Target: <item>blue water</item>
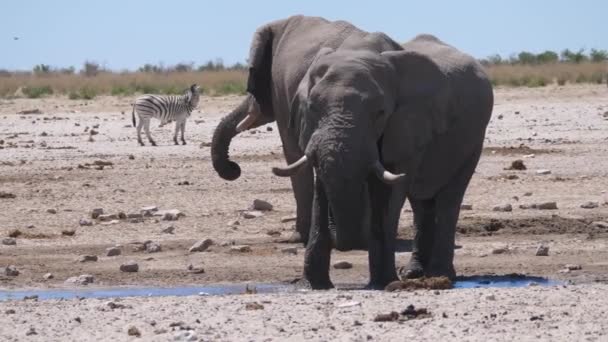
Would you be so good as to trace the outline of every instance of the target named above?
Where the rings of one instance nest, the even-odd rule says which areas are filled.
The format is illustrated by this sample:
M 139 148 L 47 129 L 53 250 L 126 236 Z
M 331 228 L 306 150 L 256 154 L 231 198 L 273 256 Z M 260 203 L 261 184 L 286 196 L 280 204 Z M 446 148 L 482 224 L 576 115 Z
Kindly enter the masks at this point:
M 176 296 L 245 294 L 248 285 L 241 284 L 233 284 L 229 285 L 222 285 L 179 287 L 127 287 L 101 288 L 55 289 L 31 290 L 0 290 L 0 301 L 13 300 L 19 300 L 25 297 L 38 296 L 38 300 L 57 299 L 91 298 L 141 297 L 146 296 Z M 494 288 L 525 287 L 534 284 L 541 286 L 551 286 L 563 284 L 561 282 L 540 277 L 513 275 L 504 275 L 502 276 L 484 276 L 458 277 L 454 283 L 454 289 L 471 288 Z M 256 284 L 249 285 L 250 289 L 255 288 L 256 293 L 268 293 L 291 292 L 297 291 L 297 286 L 281 284 Z M 356 285 L 350 289 L 357 289 Z

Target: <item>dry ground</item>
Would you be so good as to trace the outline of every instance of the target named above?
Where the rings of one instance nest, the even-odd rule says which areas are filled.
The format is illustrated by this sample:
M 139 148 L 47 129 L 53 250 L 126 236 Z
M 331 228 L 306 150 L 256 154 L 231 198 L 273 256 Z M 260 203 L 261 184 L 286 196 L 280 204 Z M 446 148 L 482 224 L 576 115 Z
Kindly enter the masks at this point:
M 294 215 L 294 202 L 288 180 L 272 176 L 269 166 L 283 163 L 278 132 L 263 127 L 235 138 L 230 152 L 243 169 L 243 176 L 233 183 L 218 178 L 211 165 L 208 145 L 217 122 L 242 99 L 236 97 L 204 98 L 186 128 L 188 146 L 172 146 L 172 124 L 159 129 L 155 120 L 153 133 L 160 147 L 138 147 L 131 121 L 131 98 L 101 97 L 92 101 L 73 101 L 63 98 L 0 100 L 0 141 L 0 191 L 14 194 L 16 198 L 0 198 L 0 235 L 3 239 L 13 229 L 21 230 L 15 246 L 0 245 L 0 266 L 15 265 L 21 274 L 16 277 L 0 276 L 0 287 L 8 289 L 64 287 L 66 278 L 87 273 L 96 277 L 94 286 L 127 285 L 183 285 L 242 282 L 263 283 L 288 282 L 300 276 L 304 249 L 299 245 L 297 255 L 282 253 L 283 248 L 297 246 L 278 242 L 291 234 L 293 222 L 281 223 L 281 218 Z M 521 273 L 576 282 L 574 290 L 504 290 L 514 302 L 522 294 L 549 296 L 556 307 L 568 306 L 575 291 L 577 300 L 592 300 L 592 294 L 607 290 L 605 286 L 589 284 L 608 280 L 608 225 L 601 227 L 590 224 L 608 217 L 608 173 L 606 165 L 608 130 L 608 106 L 605 86 L 584 86 L 496 89 L 496 105 L 488 130 L 486 148 L 464 200 L 474 208 L 462 212 L 457 236 L 456 269 L 461 275 Z M 132 213 L 147 205 L 180 210 L 187 215 L 172 223 L 149 217 L 139 224 L 124 220 L 108 225 L 79 226 L 79 218 L 88 217 L 92 208 L 100 207 L 109 213 Z M 355 266 L 348 270 L 331 270 L 334 283 L 364 284 L 367 278 L 367 256 L 365 252 L 334 253 L 334 260 L 349 260 Z M 387 302 L 398 302 L 401 295 L 432 306 L 451 299 L 451 292 L 440 299 L 425 298 L 433 292 L 420 292 L 419 296 L 355 292 L 364 308 Z M 331 292 L 326 295 L 265 295 L 270 307 L 293 300 L 309 303 L 308 309 L 315 310 L 314 299 L 331 302 L 338 294 Z M 403 241 L 396 257 L 400 266 L 408 260 L 412 216 L 406 203 L 398 232 Z M 274 210 L 252 220 L 240 216 L 257 197 L 274 204 Z M 339 328 L 329 335 L 314 333 L 310 337 L 366 339 L 365 333 L 372 324 L 363 316 L 364 324 L 354 336 Z M 30 303 L 0 304 L 0 308 L 14 305 L 34 315 L 58 310 L 56 304 Z M 134 252 L 130 243 L 147 239 L 162 244 L 161 253 Z M 197 240 L 212 238 L 216 243 L 206 252 L 189 254 L 188 249 Z M 429 325 L 417 319 L 417 328 L 428 331 L 450 325 L 450 321 L 437 321 L 435 314 Z M 520 209 L 520 205 L 556 201 L 558 210 Z M 138 261 L 141 270 L 136 273 L 121 273 L 118 265 L 129 260 Z M 203 339 L 252 338 L 245 326 L 243 333 L 210 335 Z M 495 293 L 499 299 L 502 290 L 472 290 L 461 297 L 477 300 L 486 293 Z M 98 160 L 110 161 L 114 165 L 100 170 L 77 167 Z M 276 333 L 284 338 L 304 338 L 306 329 L 297 326 L 288 334 Z M 106 258 L 104 249 L 121 244 L 123 255 Z M 245 300 L 222 297 L 213 310 L 222 313 L 224 305 Z M 524 160 L 527 171 L 504 170 L 516 159 Z M 589 337 L 606 336 L 606 323 L 596 329 L 588 328 Z M 535 257 L 536 247 L 542 243 L 550 248 L 549 257 Z M 128 299 L 152 311 L 155 299 Z M 230 252 L 230 244 L 251 245 L 251 252 Z M 190 299 L 157 299 L 159 306 L 186 302 Z M 513 212 L 493 212 L 494 205 L 512 204 Z M 99 255 L 98 262 L 79 263 L 80 255 Z M 581 264 L 582 270 L 560 273 L 566 264 Z M 3 336 L 17 339 L 24 336 L 24 330 L 15 329 Z M 187 272 L 188 264 L 206 269 L 202 275 Z M 474 331 L 459 330 L 455 337 L 475 337 Z M 475 313 L 471 327 L 482 327 L 480 313 Z M 598 208 L 585 209 L 580 206 L 587 201 L 598 202 Z M 522 301 L 505 305 L 529 307 L 536 301 Z M 84 128 L 96 125 L 99 134 L 91 136 Z M 175 234 L 164 234 L 160 231 L 173 223 Z M 37 107 L 43 114 L 16 114 Z M 258 319 L 274 319 L 266 308 Z M 65 229 L 75 229 L 74 236 L 61 235 Z M 56 276 L 49 281 L 42 278 L 47 271 Z M 78 306 L 94 306 L 97 301 L 88 300 Z M 552 171 L 547 175 L 536 174 L 541 168 Z M 238 220 L 241 225 L 229 227 L 228 222 Z M 503 249 L 503 254 L 492 254 L 494 249 Z M 536 321 L 521 327 L 532 329 Z M 3 320 L 13 321 L 11 317 L 0 314 Z M 588 315 L 602 317 L 592 309 Z M 493 336 L 506 338 L 497 330 Z M 146 311 L 137 315 L 144 320 Z M 191 185 L 177 185 L 187 180 Z M 340 330 L 344 335 L 331 335 Z

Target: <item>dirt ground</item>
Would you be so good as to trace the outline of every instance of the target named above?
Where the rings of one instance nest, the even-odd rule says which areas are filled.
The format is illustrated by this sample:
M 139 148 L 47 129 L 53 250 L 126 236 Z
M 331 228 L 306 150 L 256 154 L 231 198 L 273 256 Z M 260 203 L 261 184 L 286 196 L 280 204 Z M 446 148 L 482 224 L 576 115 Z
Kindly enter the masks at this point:
M 273 124 L 235 137 L 230 154 L 242 167 L 242 177 L 230 183 L 218 177 L 211 166 L 209 145 L 214 127 L 242 98 L 235 96 L 216 98 L 202 97 L 199 109 L 186 124 L 187 146 L 172 145 L 173 124 L 158 128 L 159 121 L 152 121 L 152 133 L 160 147 L 139 147 L 131 120 L 131 98 L 103 97 L 88 101 L 60 98 L 0 100 L 0 192 L 14 194 L 14 198 L 0 198 L 0 238 L 19 230 L 15 245 L 0 244 L 0 266 L 15 265 L 19 276 L 0 275 L 0 288 L 9 289 L 66 287 L 66 278 L 90 273 L 95 279 L 91 286 L 169 286 L 243 282 L 256 283 L 291 282 L 302 273 L 303 246 L 280 242 L 291 235 L 293 222 L 281 222 L 296 213 L 289 181 L 272 175 L 269 167 L 284 163 L 278 134 Z M 564 289 L 507 289 L 513 310 L 531 308 L 545 296 L 553 303 L 568 306 L 571 299 L 595 301 L 608 280 L 608 224 L 600 222 L 608 219 L 608 173 L 605 162 L 608 146 L 608 107 L 606 86 L 584 86 L 496 89 L 494 113 L 488 129 L 484 153 L 463 202 L 473 207 L 462 211 L 457 234 L 456 268 L 459 275 L 478 275 L 518 273 L 567 281 L 578 285 Z M 380 303 L 405 303 L 413 298 L 431 306 L 463 293 L 453 305 L 466 305 L 465 297 L 477 303 L 489 292 L 500 298 L 503 290 L 453 290 L 434 298 L 424 290 L 417 295 L 353 292 L 365 309 Z M 337 328 L 324 335 L 315 330 L 309 337 L 316 339 L 366 340 L 365 333 L 374 324 L 426 331 L 450 325 L 450 320 L 436 321 L 437 313 L 430 319 L 416 320 L 416 324 L 374 323 L 368 319 L 351 334 Z M 102 207 L 107 214 L 137 213 L 145 206 L 179 210 L 186 215 L 173 222 L 147 216 L 142 220 L 121 219 L 108 223 L 93 220 L 93 226 L 80 226 L 80 218 L 90 219 L 90 210 Z M 333 261 L 351 261 L 353 269 L 333 269 L 331 276 L 335 284 L 364 284 L 367 279 L 367 252 L 334 252 Z M 167 309 L 181 303 L 218 302 L 208 310 L 233 312 L 244 299 L 238 296 L 200 299 L 126 299 L 153 311 L 154 303 Z M 259 320 L 275 320 L 270 311 L 292 299 L 314 311 L 316 298 L 329 303 L 341 292 L 322 294 L 264 295 L 254 300 L 270 301 Z M 98 300 L 1 304 L 0 308 L 16 306 L 32 315 L 57 310 L 68 303 L 87 308 L 100 304 Z M 398 265 L 403 265 L 409 258 L 412 216 L 407 203 L 399 225 Z M 275 208 L 251 220 L 242 215 L 256 198 L 270 202 Z M 247 327 L 238 334 L 198 335 L 205 340 L 225 340 L 235 336 L 251 340 L 274 335 L 269 329 L 262 336 L 246 335 Z M 135 243 L 149 240 L 162 245 L 160 253 L 137 252 Z M 591 326 L 581 338 L 606 339 L 606 322 L 596 329 Z M 209 238 L 215 242 L 206 252 L 191 253 L 187 250 L 197 241 Z M 492 320 L 487 319 L 453 336 L 471 337 Z M 120 272 L 120 265 L 132 259 L 139 264 L 139 273 Z M 318 320 L 338 314 L 317 303 Z M 295 339 L 305 338 L 307 329 L 297 325 L 298 334 L 275 335 Z M 119 244 L 123 254 L 108 258 L 105 249 Z M 558 209 L 523 208 L 547 202 L 555 202 Z M 507 170 L 518 158 L 523 161 L 527 170 Z M 549 247 L 549 256 L 534 256 L 539 244 Z M 78 262 L 82 255 L 97 255 L 97 262 Z M 17 340 L 26 333 L 15 329 L 5 336 Z M 250 252 L 233 251 L 232 245 L 249 245 Z M 581 265 L 581 270 L 564 271 L 566 264 Z M 493 210 L 508 203 L 513 207 L 511 212 Z M 521 328 L 537 329 L 538 322 L 526 322 Z M 98 171 L 94 161 L 112 162 Z M 189 272 L 188 265 L 205 269 L 204 273 Z M 162 233 L 163 228 L 174 225 L 174 234 Z M 529 294 L 532 301 L 516 300 L 523 293 Z M 40 114 L 17 114 L 39 108 Z M 287 247 L 298 247 L 295 254 L 284 252 Z M 406 335 L 372 335 L 379 339 Z M 148 316 L 145 310 L 136 316 L 142 320 Z M 434 337 L 449 337 L 448 329 Z M 474 319 L 479 321 L 482 313 L 473 313 Z M 499 329 L 492 336 L 502 340 Z M 14 319 L 0 313 L 3 321 Z M 53 279 L 45 279 L 46 272 L 54 275 Z M 237 326 L 238 318 L 226 326 Z M 492 303 L 497 311 L 501 300 Z M 71 237 L 61 232 L 73 230 Z M 600 314 L 592 309 L 586 315 Z M 189 306 L 180 313 L 186 316 Z

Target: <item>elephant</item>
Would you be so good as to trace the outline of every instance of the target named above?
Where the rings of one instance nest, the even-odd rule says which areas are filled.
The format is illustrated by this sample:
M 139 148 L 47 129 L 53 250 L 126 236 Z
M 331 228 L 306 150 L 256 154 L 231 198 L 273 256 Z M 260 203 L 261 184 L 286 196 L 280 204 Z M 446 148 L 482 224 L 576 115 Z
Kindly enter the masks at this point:
M 374 49 L 378 51 L 401 50 L 400 46 L 385 35 L 378 33 L 367 33 L 344 21 L 329 21 L 322 18 L 297 15 L 268 23 L 257 29 L 253 37 L 249 57 L 249 73 L 247 83 L 247 96 L 238 107 L 221 120 L 213 134 L 211 152 L 213 166 L 220 177 L 229 180 L 240 178 L 241 170 L 238 164 L 230 159 L 228 153 L 231 139 L 242 131 L 276 121 L 281 139 L 283 151 L 287 163 L 294 163 L 304 155 L 298 131 L 291 128 L 292 99 L 309 67 L 321 49 L 336 49 L 345 47 L 367 49 Z M 297 210 L 296 231 L 290 241 L 307 243 L 311 224 L 314 187 L 313 168 L 307 165 L 291 178 Z M 357 235 L 352 247 L 362 249 L 366 248 L 365 227 Z
M 370 229 L 367 241 L 370 279 L 367 288 L 380 289 L 398 278 L 395 263 L 396 233 L 402 208 L 407 198 L 412 208 L 415 229 L 411 259 L 401 275 L 408 278 L 427 276 L 446 276 L 454 279 L 456 273 L 453 265 L 456 226 L 463 197 L 480 158 L 487 125 L 492 115 L 493 88 L 483 67 L 473 58 L 431 35 L 423 34 L 397 48 L 380 51 L 362 36 L 351 39 L 351 44 L 319 49 L 296 86 L 290 78 L 277 78 L 273 64 L 272 92 L 275 100 L 290 110 L 288 126 L 289 137 L 296 137 L 302 157 L 289 165 L 272 168 L 274 175 L 293 177 L 301 172 L 314 172 L 314 192 L 310 230 L 304 261 L 304 280 L 314 289 L 326 289 L 334 287 L 329 275 L 331 249 L 352 250 L 362 230 L 368 225 Z M 291 54 L 277 65 L 296 67 L 286 76 L 303 73 L 302 63 Z M 305 43 L 308 36 L 304 33 L 281 40 L 279 47 L 290 46 L 289 38 Z

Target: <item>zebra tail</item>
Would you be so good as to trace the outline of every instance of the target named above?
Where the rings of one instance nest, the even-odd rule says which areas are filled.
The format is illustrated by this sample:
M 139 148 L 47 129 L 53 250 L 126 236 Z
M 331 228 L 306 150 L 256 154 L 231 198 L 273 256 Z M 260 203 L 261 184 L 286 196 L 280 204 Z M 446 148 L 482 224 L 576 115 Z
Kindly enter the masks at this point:
M 135 111 L 134 106 L 135 108 L 135 103 L 133 103 L 132 118 L 133 127 L 136 127 L 136 121 L 134 113 Z

